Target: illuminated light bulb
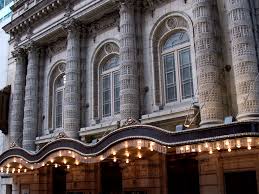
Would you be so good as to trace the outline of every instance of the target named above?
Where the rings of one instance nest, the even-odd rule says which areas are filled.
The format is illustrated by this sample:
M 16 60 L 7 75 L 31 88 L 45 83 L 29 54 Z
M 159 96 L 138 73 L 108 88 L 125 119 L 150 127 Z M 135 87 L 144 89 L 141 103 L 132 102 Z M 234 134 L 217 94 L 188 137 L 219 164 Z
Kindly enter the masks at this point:
M 113 162 L 116 162 L 117 160 L 117 158 L 115 156 L 113 159 Z
M 84 157 L 85 160 L 87 160 L 87 157 Z
M 20 162 L 21 161 L 24 159 L 20 158 Z
M 221 149 L 219 145 L 217 147 L 218 152 L 219 150 L 220 152 L 220 148 Z
M 6 169 L 6 174 L 10 173 L 9 172 L 9 168 Z
M 72 154 L 72 158 L 75 158 L 75 156 L 76 155 Z
M 26 163 L 27 164 L 28 164 L 27 160 Z
M 55 164 L 55 168 L 59 167 L 58 166 L 58 164 Z
M 186 147 L 186 151 L 189 151 L 190 150 L 190 146 L 187 145 Z
M 128 151 L 126 151 L 125 154 L 128 158 L 129 156 L 130 155 Z
M 7 168 L 10 168 L 10 164 L 7 164 Z
M 3 167 L 1 167 L 0 171 L 2 174 L 4 170 Z
M 141 159 L 142 157 L 141 153 L 138 153 L 138 158 Z
M 241 148 L 241 146 L 240 142 L 238 143 L 237 143 L 236 147 L 239 148 Z
M 75 162 L 76 165 L 79 165 L 79 161 L 77 159 Z
M 196 151 L 195 148 L 192 148 L 192 152 L 195 152 Z
M 27 171 L 27 169 L 24 169 L 25 174 Z
M 65 164 L 67 164 L 67 161 L 64 157 L 63 162 Z
M 128 142 L 125 142 L 125 148 L 128 148 Z
M 12 171 L 12 173 L 15 173 L 15 168 L 13 168 Z
M 101 161 L 105 159 L 104 158 L 103 156 L 100 156 L 100 159 Z
M 211 150 L 210 149 L 209 154 L 213 154 L 213 151 Z
M 232 151 L 231 148 L 228 148 L 228 152 L 231 152 Z
M 169 146 L 166 148 L 170 149 L 172 147 Z
M 67 165 L 67 169 L 70 169 L 70 165 Z
M 21 169 L 18 169 L 18 173 L 20 173 Z
M 253 149 L 252 148 L 250 145 L 246 148 L 249 150 Z
M 46 166 L 45 165 L 44 161 L 42 164 L 42 167 Z
M 141 143 L 142 143 L 140 139 L 138 142 L 138 144 L 137 148 L 140 150 L 141 150 Z
M 252 142 L 252 139 L 251 138 L 247 138 L 247 142 L 250 143 Z
M 204 147 L 207 148 L 209 147 L 208 143 L 205 143 Z
M 14 157 L 13 162 L 16 163 L 16 158 L 15 159 Z
M 53 163 L 54 163 L 54 159 L 50 159 L 50 162 Z
M 21 163 L 18 168 L 21 169 L 22 167 Z
M 128 164 L 129 163 L 129 159 L 126 159 L 126 163 Z
M 68 153 L 71 154 L 71 151 L 69 149 Z
M 59 157 L 62 157 L 62 152 L 60 150 L 59 155 Z
M 116 151 L 112 151 L 112 155 L 116 156 L 114 155 L 116 155 Z
M 225 141 L 225 145 L 228 146 L 229 145 L 229 141 L 227 141 L 229 140 Z
M 179 149 L 182 151 L 185 149 L 182 147 Z
M 31 166 L 31 170 L 34 170 L 34 168 L 35 167 Z
M 198 151 L 200 154 L 202 152 L 201 148 L 199 148 Z

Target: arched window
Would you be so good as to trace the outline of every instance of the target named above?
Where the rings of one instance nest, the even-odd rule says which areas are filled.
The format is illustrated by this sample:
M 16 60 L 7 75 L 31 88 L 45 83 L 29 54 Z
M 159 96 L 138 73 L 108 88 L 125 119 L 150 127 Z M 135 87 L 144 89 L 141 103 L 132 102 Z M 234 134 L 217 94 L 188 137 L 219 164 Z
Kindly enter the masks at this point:
M 119 69 L 119 58 L 117 55 L 113 55 L 113 56 L 106 61 L 105 61 L 101 67 L 101 84 L 100 82 L 101 88 L 101 94 L 100 92 L 102 103 L 102 116 L 105 117 L 112 116 L 119 113 L 120 111 L 120 94 L 119 96 L 120 91 L 119 74 L 120 74 Z
M 174 33 L 166 40 L 162 46 L 162 59 L 164 79 L 165 93 L 165 99 L 166 103 L 174 102 L 178 101 L 179 102 L 186 99 L 193 97 L 194 94 L 193 89 L 193 83 L 192 68 L 191 59 L 190 44 L 190 40 L 188 35 L 186 31 L 181 30 Z
M 53 109 L 54 115 L 54 123 L 55 129 L 62 128 L 63 126 L 63 117 L 64 95 L 64 89 L 66 78 L 65 74 L 61 74 L 55 81 L 54 86 L 54 93 L 53 98 L 54 96 L 53 102 L 54 100 L 54 107 L 53 105 L 54 111 Z

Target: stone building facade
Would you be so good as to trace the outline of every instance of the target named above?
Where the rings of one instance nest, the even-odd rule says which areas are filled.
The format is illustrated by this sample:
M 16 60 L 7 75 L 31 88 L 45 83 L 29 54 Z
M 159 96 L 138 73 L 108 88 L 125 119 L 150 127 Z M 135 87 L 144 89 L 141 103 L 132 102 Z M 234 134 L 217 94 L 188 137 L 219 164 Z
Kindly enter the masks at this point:
M 237 172 L 238 181 L 246 179 L 254 181 L 250 193 L 259 192 L 259 138 L 259 68 L 259 1 L 253 0 L 89 0 L 17 0 L 12 7 L 13 13 L 12 21 L 3 28 L 10 36 L 11 57 L 9 61 L 8 80 L 12 87 L 9 117 L 8 145 L 13 147 L 0 157 L 3 169 L 8 175 L 11 155 L 28 161 L 22 164 L 29 170 L 23 174 L 17 173 L 18 166 L 14 167 L 12 193 L 64 193 L 69 192 L 96 193 L 145 193 L 149 194 L 184 193 L 188 192 L 188 188 L 178 188 L 185 179 L 182 175 L 195 175 L 195 180 L 186 179 L 194 193 L 209 194 L 231 194 L 233 187 L 228 181 L 233 174 Z M 130 147 L 138 144 L 131 138 L 140 139 L 142 148 L 147 148 L 138 159 L 128 165 L 129 161 L 113 166 L 106 162 L 110 156 L 99 155 L 107 149 L 111 149 L 122 141 L 131 142 Z M 66 149 L 76 153 L 75 165 L 67 166 L 68 170 L 62 172 L 61 160 L 52 167 L 54 158 L 63 156 Z M 81 162 L 78 166 L 76 158 L 83 157 L 100 157 L 101 161 Z M 110 174 L 114 174 L 114 180 L 120 179 L 119 186 L 115 188 L 108 184 Z M 64 190 L 52 186 L 63 181 L 67 184 Z M 146 126 L 152 127 L 149 134 L 140 131 Z M 128 156 L 128 144 L 121 150 Z M 67 145 L 62 145 L 62 138 L 70 140 Z M 110 137 L 115 137 L 110 143 L 104 144 Z M 123 131 L 134 128 L 122 137 Z M 160 136 L 154 136 L 158 131 L 163 131 Z M 87 146 L 93 147 L 89 154 Z M 16 165 L 17 161 L 13 159 L 12 165 Z M 97 147 L 106 144 L 102 149 Z M 61 155 L 55 155 L 59 150 Z M 179 180 L 174 180 L 179 174 Z

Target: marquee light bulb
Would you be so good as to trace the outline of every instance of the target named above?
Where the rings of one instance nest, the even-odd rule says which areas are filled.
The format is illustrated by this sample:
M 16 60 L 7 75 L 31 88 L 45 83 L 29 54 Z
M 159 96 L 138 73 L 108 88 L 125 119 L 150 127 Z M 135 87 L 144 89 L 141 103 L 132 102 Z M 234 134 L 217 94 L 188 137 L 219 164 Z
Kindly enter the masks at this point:
M 130 155 L 128 151 L 126 151 L 125 154 L 128 158 L 129 156 Z
M 53 163 L 54 163 L 54 159 L 50 159 L 50 162 Z
M 2 166 L 0 170 L 1 172 L 2 174 L 4 170 Z
M 228 148 L 228 152 L 231 152 L 232 151 L 231 148 Z
M 27 171 L 27 169 L 24 169 L 25 174 Z
M 67 169 L 70 169 L 70 165 L 67 165 Z
M 13 168 L 12 171 L 12 173 L 15 173 L 15 168 Z
M 67 164 L 67 161 L 64 157 L 63 162 L 65 164 Z
M 22 167 L 21 163 L 19 166 L 19 169 L 23 168 Z
M 138 158 L 141 159 L 142 157 L 141 153 L 138 153 Z
M 113 162 L 116 162 L 117 160 L 117 158 L 115 156 L 113 159 Z
M 129 159 L 126 159 L 126 163 L 128 164 L 129 163 Z
M 18 169 L 18 173 L 20 173 L 21 169 Z
M 75 162 L 76 165 L 79 165 L 79 161 L 77 159 Z

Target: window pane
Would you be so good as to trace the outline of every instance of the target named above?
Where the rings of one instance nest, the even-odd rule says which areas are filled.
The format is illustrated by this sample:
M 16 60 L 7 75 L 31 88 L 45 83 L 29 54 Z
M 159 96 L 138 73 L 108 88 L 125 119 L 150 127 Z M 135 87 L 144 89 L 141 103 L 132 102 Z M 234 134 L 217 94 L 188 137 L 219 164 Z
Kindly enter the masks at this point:
M 106 62 L 103 66 L 103 71 L 102 69 L 103 72 L 113 68 L 119 66 L 119 56 L 115 56 L 113 57 Z
M 172 102 L 177 100 L 176 82 L 176 78 L 175 63 L 174 55 L 172 54 L 164 57 L 165 76 L 165 84 L 166 98 L 166 102 Z
M 170 86 L 172 87 L 168 87 L 167 90 L 167 102 L 172 102 L 177 100 L 177 97 L 176 86 Z
M 191 60 L 190 53 L 190 49 L 185 49 L 187 50 L 180 51 L 180 64 L 181 80 L 182 98 L 182 99 L 186 99 L 192 97 L 193 95 L 193 84 L 192 71 Z
M 164 45 L 163 50 L 165 50 L 171 48 L 172 48 L 177 45 L 185 43 L 190 41 L 189 37 L 186 31 L 180 31 L 176 33 L 175 33 L 168 38 Z
M 63 90 L 60 90 L 56 92 L 56 105 L 55 103 L 56 107 L 55 111 L 56 117 L 55 115 L 56 121 L 56 128 L 58 128 L 62 127 L 63 115 Z
M 119 72 L 117 72 L 113 74 L 114 86 L 114 112 L 115 114 L 120 112 L 120 87 L 119 76 Z
M 103 101 L 102 99 L 103 105 L 103 116 L 110 116 L 111 112 L 111 92 L 110 87 L 111 89 L 110 85 L 111 85 L 110 75 L 107 75 L 103 76 L 103 92 L 102 97 Z

